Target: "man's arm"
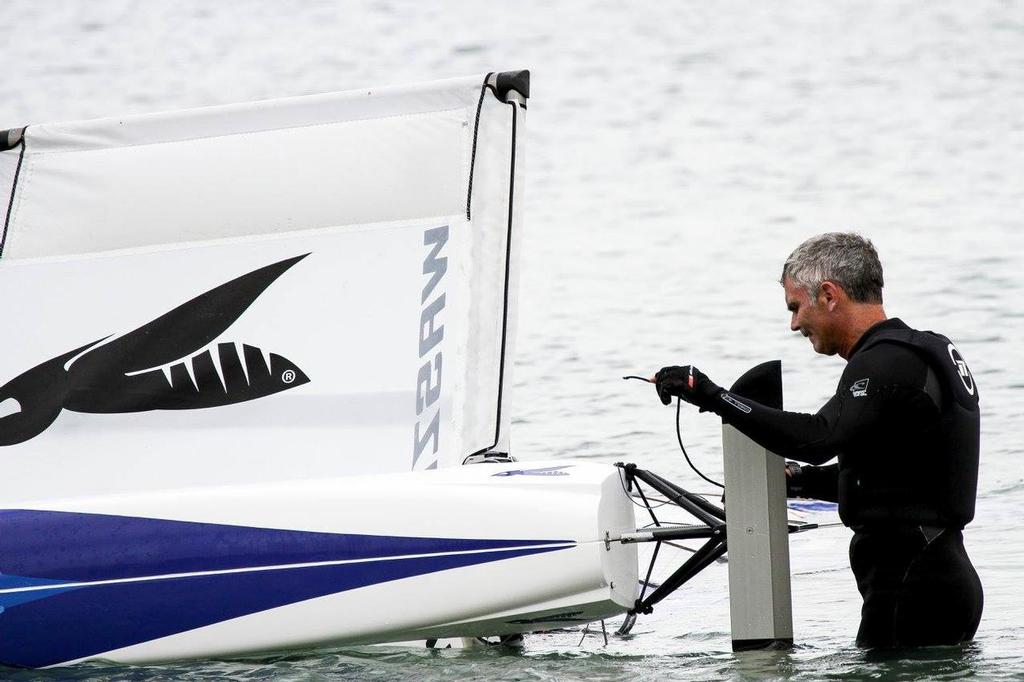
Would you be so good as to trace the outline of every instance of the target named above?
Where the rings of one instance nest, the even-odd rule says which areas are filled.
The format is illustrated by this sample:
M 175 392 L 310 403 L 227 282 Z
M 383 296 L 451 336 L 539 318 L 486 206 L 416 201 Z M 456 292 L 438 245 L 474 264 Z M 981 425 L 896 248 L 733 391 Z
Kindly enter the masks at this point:
M 689 381 L 690 367 L 665 369 L 657 374 L 659 394 L 664 402 L 666 394 L 677 395 L 707 411 L 711 411 L 770 451 L 788 458 L 811 464 L 823 464 L 835 456 L 859 433 L 879 427 L 883 420 L 893 418 L 893 399 L 905 400 L 907 392 L 921 394 L 928 365 L 914 351 L 894 344 L 879 344 L 854 356 L 846 367 L 835 395 L 815 414 L 791 412 L 768 407 L 726 390 L 715 384 L 698 370 L 692 369 L 693 382 Z M 938 407 L 927 400 L 927 406 L 937 415 Z
M 834 396 L 815 414 L 790 412 L 765 406 L 723 389 L 716 398 L 701 407 L 719 415 L 725 423 L 730 424 L 773 453 L 810 464 L 822 464 L 835 457 L 848 436 L 847 430 L 851 415 L 847 413 L 847 421 L 843 422 L 844 407 L 840 396 Z

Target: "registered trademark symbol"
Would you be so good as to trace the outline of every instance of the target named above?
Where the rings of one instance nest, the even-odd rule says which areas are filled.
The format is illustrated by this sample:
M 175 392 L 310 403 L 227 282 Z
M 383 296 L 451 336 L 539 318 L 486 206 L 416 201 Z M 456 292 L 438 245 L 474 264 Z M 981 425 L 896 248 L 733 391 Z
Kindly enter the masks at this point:
M 296 377 L 295 371 L 290 369 L 283 372 L 281 379 L 284 383 L 289 384 L 295 381 Z

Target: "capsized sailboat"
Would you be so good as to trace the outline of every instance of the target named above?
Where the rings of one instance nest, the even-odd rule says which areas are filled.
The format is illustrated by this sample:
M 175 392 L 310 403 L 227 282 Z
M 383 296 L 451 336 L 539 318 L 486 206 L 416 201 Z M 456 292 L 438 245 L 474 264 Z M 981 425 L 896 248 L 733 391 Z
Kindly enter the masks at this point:
M 632 469 L 579 462 L 515 462 L 509 454 L 510 415 L 503 407 L 514 351 L 525 119 L 530 74 L 510 72 L 430 83 L 0 131 L 0 205 L 6 208 L 0 244 L 0 313 L 5 327 L 0 369 L 0 664 L 41 667 L 94 659 L 140 662 L 361 643 L 521 633 L 595 620 L 638 608 L 637 540 L 634 512 Z M 660 535 L 712 538 L 711 526 Z

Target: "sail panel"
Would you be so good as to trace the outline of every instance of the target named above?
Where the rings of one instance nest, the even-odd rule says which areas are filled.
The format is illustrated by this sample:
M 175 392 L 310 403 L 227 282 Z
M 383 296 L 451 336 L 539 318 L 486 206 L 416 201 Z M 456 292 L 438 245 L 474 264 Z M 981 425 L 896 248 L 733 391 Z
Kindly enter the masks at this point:
M 1 502 L 139 490 L 247 483 L 449 467 L 473 452 L 507 448 L 507 417 L 499 410 L 514 336 L 515 268 L 519 213 L 512 196 L 524 108 L 499 100 L 481 77 L 429 84 L 80 123 L 28 126 L 21 170 L 17 169 L 18 148 L 0 153 L 0 188 L 13 207 L 0 263 L 0 312 L 6 330 L 0 362 L 0 452 L 8 485 Z
M 354 223 L 375 222 L 457 213 L 464 205 L 471 153 L 474 116 L 482 78 L 442 83 L 436 91 L 393 89 L 374 94 L 346 93 L 78 123 L 28 126 L 25 133 L 25 155 L 2 257 L 10 259 L 91 253 L 123 248 L 257 235 Z

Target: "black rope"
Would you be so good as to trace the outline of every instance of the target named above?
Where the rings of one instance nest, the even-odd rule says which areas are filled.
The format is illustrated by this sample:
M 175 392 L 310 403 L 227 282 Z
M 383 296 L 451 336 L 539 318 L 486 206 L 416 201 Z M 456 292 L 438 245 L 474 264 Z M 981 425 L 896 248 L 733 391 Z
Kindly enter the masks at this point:
M 721 483 L 714 481 L 700 471 L 693 463 L 690 459 L 682 440 L 680 423 L 681 405 L 682 399 L 677 397 L 676 424 L 676 431 L 678 443 L 686 461 L 692 470 L 696 473 L 704 480 L 724 490 L 725 486 Z M 621 378 L 625 380 L 631 379 L 643 381 L 649 383 L 656 383 L 650 379 L 636 375 L 626 375 Z
M 466 219 L 471 220 L 471 204 L 476 155 L 481 112 L 483 100 L 488 88 L 487 82 L 492 74 L 488 73 L 485 77 L 481 89 L 477 105 L 473 133 L 473 137 L 466 203 Z
M 681 435 L 680 419 L 682 398 L 677 398 L 676 423 L 676 428 L 677 440 L 686 461 L 692 470 L 707 482 L 724 490 L 725 486 L 723 484 L 713 480 L 701 472 L 693 463 L 690 459 L 682 440 Z
M 511 136 L 507 231 L 505 259 L 503 306 L 497 395 L 496 423 L 493 443 L 472 453 L 468 457 L 493 450 L 500 441 L 502 409 L 506 363 L 506 354 L 508 334 L 511 255 L 513 231 L 515 179 L 517 146 L 517 119 L 518 105 L 514 102 L 506 102 L 511 108 Z M 478 105 L 478 117 L 482 104 L 484 92 L 489 89 L 497 94 L 485 79 L 480 101 Z M 470 216 L 472 186 L 471 181 L 467 201 L 467 220 Z
M 622 469 L 620 468 L 619 476 L 620 486 L 624 493 L 635 506 L 643 508 L 649 511 L 666 505 L 673 504 L 670 500 L 658 500 L 659 504 L 655 505 L 651 505 L 641 493 L 640 497 L 644 500 L 645 504 L 641 504 L 636 501 L 636 496 L 629 492 L 624 481 Z M 640 491 L 639 482 L 637 482 L 637 490 Z M 657 519 L 653 520 L 657 523 Z

